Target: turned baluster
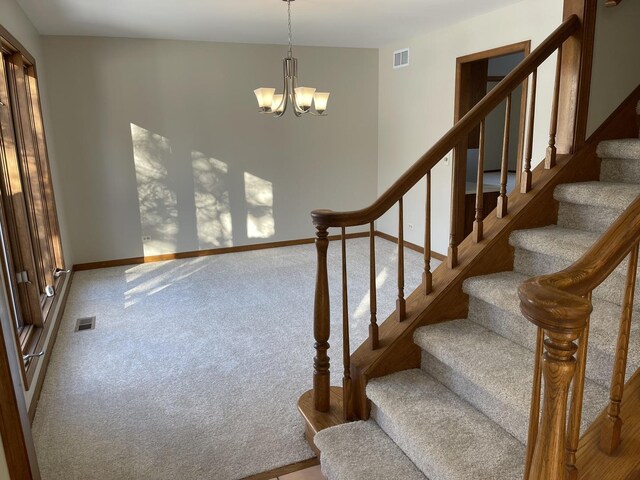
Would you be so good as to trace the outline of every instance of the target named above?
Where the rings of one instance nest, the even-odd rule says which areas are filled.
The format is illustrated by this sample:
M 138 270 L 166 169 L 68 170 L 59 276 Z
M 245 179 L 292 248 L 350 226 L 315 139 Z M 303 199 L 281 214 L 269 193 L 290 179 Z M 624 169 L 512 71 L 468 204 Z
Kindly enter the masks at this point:
M 483 203 L 484 199 L 483 185 L 484 163 L 484 158 L 485 154 L 484 150 L 485 136 L 485 120 L 483 119 L 480 123 L 479 150 L 478 155 L 477 181 L 476 198 L 476 213 L 473 225 L 473 238 L 476 243 L 480 242 L 483 238 L 483 227 L 484 207 Z
M 346 254 L 346 242 L 345 227 L 342 227 L 341 233 L 342 259 L 342 297 L 343 319 L 343 363 L 344 367 L 343 376 L 343 417 L 345 421 L 349 421 L 352 417 L 351 401 L 352 397 L 352 381 L 350 373 L 350 346 L 349 323 L 348 300 L 348 290 Z
M 317 411 L 324 412 L 328 411 L 330 406 L 330 360 L 328 355 L 330 332 L 330 315 L 329 292 L 327 265 L 327 252 L 329 243 L 327 227 L 321 226 L 316 226 L 316 245 L 318 266 L 317 270 L 314 306 L 314 334 L 316 355 L 314 359 L 313 394 L 314 407 Z
M 537 70 L 533 71 L 531 81 L 531 88 L 528 107 L 528 115 L 526 135 L 527 143 L 523 165 L 523 170 L 521 180 L 521 193 L 527 193 L 531 190 L 532 180 L 531 164 L 533 148 L 533 139 L 535 116 L 536 90 L 537 90 Z
M 556 157 L 557 153 L 556 144 L 556 138 L 558 121 L 559 105 L 560 80 L 561 74 L 562 50 L 562 44 L 558 49 L 555 79 L 553 99 L 549 136 L 549 144 L 546 151 L 545 162 L 545 169 L 552 169 L 556 164 Z
M 432 275 L 430 262 L 431 260 L 431 171 L 428 171 L 426 177 L 426 203 L 424 253 L 424 262 L 423 283 L 425 296 L 432 292 Z
M 587 356 L 590 320 L 587 319 L 585 327 L 579 338 L 578 348 L 576 356 L 576 369 L 573 382 L 573 389 L 571 401 L 567 431 L 566 460 L 566 475 L 565 480 L 577 480 L 578 476 L 578 471 L 576 467 L 576 456 L 580 435 L 580 428 L 581 424 Z M 587 297 L 590 303 L 592 296 L 590 292 Z
M 567 401 L 570 384 L 575 372 L 576 362 L 574 357 L 577 347 L 574 341 L 578 338 L 578 333 L 561 333 L 545 330 L 547 338 L 544 342 L 545 350 L 542 363 L 544 386 L 544 394 L 541 420 L 532 458 L 529 480 L 564 480 L 565 472 L 565 455 L 566 427 Z
M 467 140 L 457 145 L 453 152 L 453 162 L 451 180 L 451 197 L 450 220 L 450 236 L 447 259 L 448 267 L 452 269 L 458 265 L 458 223 L 461 212 L 464 212 L 464 196 L 465 192 L 460 188 L 460 183 L 457 179 L 463 177 L 461 164 L 466 165 L 466 154 L 460 153 L 467 151 Z
M 375 233 L 374 224 L 372 221 L 370 224 L 370 316 L 369 337 L 372 350 L 379 348 L 379 331 L 377 321 L 377 297 L 376 274 Z
M 503 141 L 500 187 L 500 192 L 497 203 L 497 218 L 503 218 L 507 215 L 508 211 L 507 183 L 508 173 L 510 133 L 511 119 L 511 106 L 512 96 L 509 94 L 506 101 L 505 118 L 505 123 Z
M 404 297 L 404 244 L 403 221 L 403 198 L 400 198 L 398 205 L 399 205 L 398 247 L 398 298 L 396 304 L 397 313 L 399 321 L 404 321 L 406 314 L 406 301 Z
M 612 376 L 610 395 L 610 403 L 608 407 L 606 420 L 601 431 L 599 446 L 607 454 L 612 455 L 621 443 L 621 436 L 622 420 L 620 416 L 620 405 L 623 397 L 627 364 L 627 359 L 636 282 L 636 276 L 638 260 L 639 247 L 637 243 L 632 250 L 629 260 L 626 285 L 617 343 L 616 353 Z
M 540 415 L 541 386 L 542 382 L 542 365 L 544 337 L 544 330 L 538 327 L 537 332 L 535 355 L 535 359 L 534 376 L 530 409 L 530 417 L 525 465 L 525 469 L 524 480 L 528 480 L 530 472 L 534 449 L 536 443 L 539 425 Z

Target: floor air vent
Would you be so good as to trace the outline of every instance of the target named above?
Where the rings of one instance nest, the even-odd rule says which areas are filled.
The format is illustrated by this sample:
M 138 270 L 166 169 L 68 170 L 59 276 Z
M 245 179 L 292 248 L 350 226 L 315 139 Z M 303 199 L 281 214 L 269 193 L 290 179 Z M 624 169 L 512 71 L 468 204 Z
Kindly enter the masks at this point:
M 91 330 L 95 328 L 95 324 L 96 318 L 95 316 L 93 317 L 89 317 L 81 318 L 77 319 L 75 330 L 76 332 L 81 331 L 87 330 Z

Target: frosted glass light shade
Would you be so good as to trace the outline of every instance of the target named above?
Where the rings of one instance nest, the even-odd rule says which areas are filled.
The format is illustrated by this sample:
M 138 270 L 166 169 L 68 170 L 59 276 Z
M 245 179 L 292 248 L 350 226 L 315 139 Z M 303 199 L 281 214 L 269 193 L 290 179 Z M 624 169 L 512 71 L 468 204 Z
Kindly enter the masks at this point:
M 299 108 L 306 111 L 311 107 L 313 101 L 314 95 L 316 89 L 308 87 L 296 87 L 295 90 L 296 101 Z
M 283 95 L 281 94 L 274 94 L 271 109 L 274 113 L 275 112 L 281 113 L 284 109 Z
M 254 92 L 258 101 L 259 106 L 261 110 L 266 111 L 270 110 L 272 106 L 275 92 L 275 88 L 257 88 Z
M 314 102 L 316 111 L 321 114 L 326 110 L 329 97 L 331 93 L 325 92 L 316 92 L 314 95 Z

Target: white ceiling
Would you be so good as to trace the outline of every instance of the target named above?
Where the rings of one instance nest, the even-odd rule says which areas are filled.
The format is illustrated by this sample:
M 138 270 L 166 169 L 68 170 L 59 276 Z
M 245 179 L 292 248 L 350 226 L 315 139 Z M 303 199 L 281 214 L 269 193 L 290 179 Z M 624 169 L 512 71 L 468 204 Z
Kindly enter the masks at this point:
M 279 0 L 17 0 L 41 34 L 132 37 L 274 44 L 287 43 L 286 22 L 286 3 Z M 518 0 L 295 0 L 292 5 L 294 44 L 323 46 L 380 47 L 450 23 L 520 1 Z

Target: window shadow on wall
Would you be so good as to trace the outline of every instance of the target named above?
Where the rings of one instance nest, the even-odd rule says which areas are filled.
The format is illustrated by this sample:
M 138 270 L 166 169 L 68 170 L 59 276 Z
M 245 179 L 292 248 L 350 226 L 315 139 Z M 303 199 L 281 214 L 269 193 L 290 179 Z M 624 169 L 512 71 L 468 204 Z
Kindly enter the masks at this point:
M 253 239 L 263 240 L 274 237 L 276 233 L 274 214 L 274 188 L 273 183 L 250 172 L 232 168 L 228 163 L 196 150 L 176 152 L 169 139 L 135 124 L 130 123 L 142 237 L 143 255 L 147 257 L 178 252 L 179 245 L 192 245 L 199 250 L 231 247 Z M 190 168 L 193 180 L 193 193 L 181 187 L 180 192 L 175 191 L 175 185 L 180 185 L 179 179 L 171 177 L 182 172 L 190 176 L 183 168 Z M 195 218 L 195 235 L 188 232 L 189 228 L 180 232 L 180 215 L 185 217 L 181 220 L 188 225 L 193 225 L 187 220 Z M 246 224 L 246 237 L 241 228 L 234 230 L 234 224 L 241 227 Z M 193 195 L 194 212 L 190 210 L 191 206 L 189 195 Z M 189 159 L 181 158 L 190 155 Z

